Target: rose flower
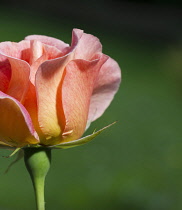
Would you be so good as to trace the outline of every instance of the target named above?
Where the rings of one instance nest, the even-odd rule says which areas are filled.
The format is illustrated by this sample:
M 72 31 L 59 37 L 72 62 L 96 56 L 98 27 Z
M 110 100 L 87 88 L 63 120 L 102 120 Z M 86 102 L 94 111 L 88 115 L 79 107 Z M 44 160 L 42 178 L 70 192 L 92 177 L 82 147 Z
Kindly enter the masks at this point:
M 30 35 L 23 40 L 17 43 L 13 42 L 1 42 L 0 45 L 0 146 L 23 147 L 29 145 L 38 145 L 51 146 L 74 141 L 80 138 L 90 123 L 100 117 L 109 105 L 118 89 L 121 77 L 121 72 L 117 63 L 112 59 L 102 53 L 102 46 L 100 42 L 97 38 L 78 29 L 74 29 L 72 35 L 72 42 L 70 46 L 62 41 L 54 38 L 38 35 Z

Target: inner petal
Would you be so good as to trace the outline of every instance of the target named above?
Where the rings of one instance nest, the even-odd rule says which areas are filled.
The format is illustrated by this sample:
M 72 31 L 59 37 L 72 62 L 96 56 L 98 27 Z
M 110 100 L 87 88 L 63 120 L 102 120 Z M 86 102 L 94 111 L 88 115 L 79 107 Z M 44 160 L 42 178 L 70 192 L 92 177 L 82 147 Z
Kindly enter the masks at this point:
M 29 62 L 31 66 L 36 60 L 42 56 L 43 52 L 43 47 L 41 42 L 35 40 L 31 40 L 30 43 L 30 60 Z
M 35 76 L 40 65 L 47 60 L 56 59 L 54 58 L 62 57 L 63 55 L 63 53 L 55 47 L 44 44 L 39 41 L 35 40 L 31 40 L 31 51 L 30 61 L 31 69 L 30 76 L 30 80 L 33 85 L 35 85 Z
M 13 42 L 1 42 L 0 45 L 0 53 L 4 55 L 4 56 L 11 57 L 29 62 L 30 54 L 30 41 L 26 41 L 24 40 L 22 41 L 17 43 Z

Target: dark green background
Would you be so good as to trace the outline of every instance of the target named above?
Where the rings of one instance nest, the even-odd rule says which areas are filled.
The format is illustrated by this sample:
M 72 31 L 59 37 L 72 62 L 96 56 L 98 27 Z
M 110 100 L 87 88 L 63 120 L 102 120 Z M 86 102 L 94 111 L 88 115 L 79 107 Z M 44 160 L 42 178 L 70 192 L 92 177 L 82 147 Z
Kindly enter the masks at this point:
M 66 150 L 57 150 L 53 151 L 52 167 L 47 177 L 46 184 L 46 204 L 47 210 L 81 210 L 111 210 L 182 210 L 182 140 L 181 121 L 182 111 L 182 49 L 181 8 L 177 1 L 167 4 L 153 2 L 145 4 L 135 2 L 105 1 L 78 1 L 70 2 L 54 1 L 41 3 L 32 1 L 28 3 L 23 2 L 5 3 L 0 7 L 0 41 L 20 41 L 26 36 L 32 34 L 41 34 L 56 37 L 70 44 L 72 28 L 77 27 L 100 38 L 103 45 L 103 52 L 117 60 L 122 70 L 123 80 L 120 89 L 111 105 L 100 119 L 93 123 L 86 134 L 91 133 L 95 128 L 99 129 L 112 122 L 118 120 L 117 124 L 112 127 L 92 142 L 86 145 Z M 35 208 L 33 189 L 29 176 L 22 160 L 12 167 L 8 174 L 3 173 L 14 158 L 8 159 L 0 157 L 0 210 L 31 210 Z M 0 156 L 11 153 L 1 149 Z

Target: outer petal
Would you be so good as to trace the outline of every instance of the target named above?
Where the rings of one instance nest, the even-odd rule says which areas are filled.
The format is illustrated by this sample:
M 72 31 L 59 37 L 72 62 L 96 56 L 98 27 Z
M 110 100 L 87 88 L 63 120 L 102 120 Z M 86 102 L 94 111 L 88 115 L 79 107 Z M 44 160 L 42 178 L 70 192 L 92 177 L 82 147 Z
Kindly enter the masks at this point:
M 76 60 L 72 61 L 67 65 L 65 77 L 63 81 L 62 88 L 62 99 L 64 114 L 65 114 L 66 124 L 63 135 L 63 142 L 66 142 L 75 139 L 79 138 L 84 132 L 86 126 L 87 120 L 90 101 L 90 97 L 91 97 L 95 81 L 97 79 L 100 69 L 103 64 L 108 58 L 106 55 L 101 54 L 99 58 L 92 61 L 80 60 Z
M 60 40 L 59 40 L 55 38 L 50 37 L 42 35 L 32 35 L 25 37 L 25 40 L 36 40 L 41 42 L 45 44 L 53 46 L 62 51 L 65 51 L 69 46 L 69 45 Z
M 7 91 L 7 94 L 17 99 L 18 101 L 23 102 L 26 94 L 28 90 L 29 80 L 30 70 L 30 66 L 24 61 L 12 58 L 8 58 L 11 65 L 12 74 L 11 75 L 11 79 L 9 85 L 9 87 Z
M 113 59 L 109 58 L 104 64 L 101 69 L 99 74 L 98 79 L 95 84 L 91 99 L 89 111 L 88 121 L 88 125 L 93 121 L 100 117 L 104 112 L 107 107 L 108 107 L 112 100 L 119 87 L 119 86 L 121 79 L 121 71 L 117 63 Z
M 7 91 L 11 77 L 11 67 L 9 62 L 7 58 L 3 56 L 0 55 L 0 91 L 5 92 Z
M 11 79 L 8 85 L 8 89 L 5 92 L 18 100 L 22 102 L 27 91 L 28 87 L 30 68 L 29 64 L 25 61 L 20 59 L 24 59 L 28 61 L 30 53 L 29 50 L 29 42 L 27 41 L 23 41 L 18 43 L 8 42 L 4 42 L 0 43 L 0 57 L 3 58 L 3 56 L 6 63 L 7 67 L 6 71 L 9 72 L 11 68 Z
M 0 117 L 1 115 L 0 124 L 0 140 L 5 143 L 13 146 L 20 147 L 24 146 L 28 144 L 35 144 L 39 142 L 39 141 L 36 134 L 30 117 L 28 113 L 24 107 L 22 106 L 20 102 L 4 93 L 0 92 Z

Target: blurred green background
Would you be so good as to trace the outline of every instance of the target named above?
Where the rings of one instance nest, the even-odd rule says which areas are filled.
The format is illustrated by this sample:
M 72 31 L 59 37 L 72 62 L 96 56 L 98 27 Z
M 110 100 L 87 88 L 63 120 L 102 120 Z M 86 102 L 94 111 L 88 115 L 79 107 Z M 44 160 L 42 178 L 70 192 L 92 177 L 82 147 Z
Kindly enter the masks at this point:
M 0 10 L 0 41 L 20 41 L 26 36 L 32 34 L 40 34 L 55 37 L 70 44 L 72 27 L 79 28 L 100 38 L 103 45 L 103 52 L 118 61 L 121 67 L 123 79 L 120 89 L 111 105 L 100 119 L 93 123 L 86 134 L 90 134 L 96 127 L 98 129 L 118 119 L 118 123 L 98 137 L 92 142 L 86 145 L 66 150 L 57 150 L 53 151 L 52 167 L 47 177 L 46 184 L 46 204 L 47 210 L 98 210 L 182 210 L 182 137 L 181 124 L 182 108 L 182 29 L 181 24 L 182 20 L 181 5 L 179 1 L 123 1 L 80 1 L 48 1 L 40 2 L 10 1 L 2 3 Z M 1 149 L 0 154 L 0 210 L 30 210 L 35 209 L 33 189 L 29 176 L 22 160 L 12 167 L 8 174 L 3 173 L 14 158 L 6 159 L 1 156 L 11 153 Z

